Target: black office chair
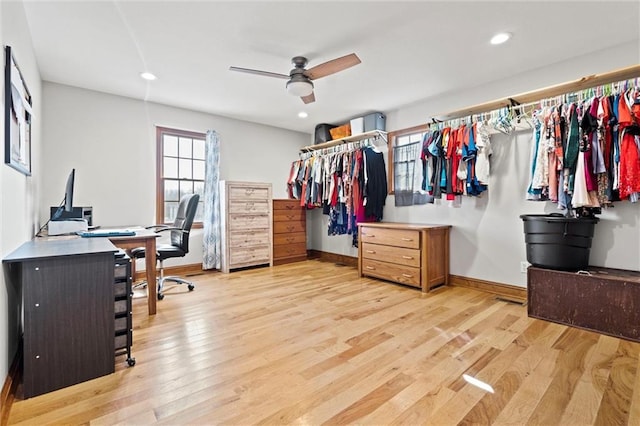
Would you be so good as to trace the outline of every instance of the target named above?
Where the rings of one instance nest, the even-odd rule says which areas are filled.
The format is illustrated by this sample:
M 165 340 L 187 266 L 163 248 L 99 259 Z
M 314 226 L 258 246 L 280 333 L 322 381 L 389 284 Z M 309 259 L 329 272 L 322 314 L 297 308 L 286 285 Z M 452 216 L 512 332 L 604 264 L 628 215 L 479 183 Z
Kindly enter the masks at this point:
M 195 287 L 193 283 L 177 276 L 169 276 L 165 277 L 163 271 L 163 260 L 170 258 L 184 257 L 189 252 L 189 236 L 198 205 L 200 195 L 194 194 L 183 196 L 179 203 L 176 217 L 172 225 L 154 225 L 146 227 L 148 229 L 154 229 L 158 232 L 171 231 L 171 244 L 158 245 L 156 249 L 156 256 L 159 263 L 159 276 L 157 280 L 158 289 L 157 294 L 158 300 L 162 300 L 164 296 L 162 292 L 165 281 L 171 281 L 180 284 L 187 284 L 189 291 L 192 291 Z M 131 256 L 136 259 L 145 257 L 145 247 L 139 247 L 131 250 Z M 149 283 L 143 282 L 133 286 L 136 287 L 146 286 Z

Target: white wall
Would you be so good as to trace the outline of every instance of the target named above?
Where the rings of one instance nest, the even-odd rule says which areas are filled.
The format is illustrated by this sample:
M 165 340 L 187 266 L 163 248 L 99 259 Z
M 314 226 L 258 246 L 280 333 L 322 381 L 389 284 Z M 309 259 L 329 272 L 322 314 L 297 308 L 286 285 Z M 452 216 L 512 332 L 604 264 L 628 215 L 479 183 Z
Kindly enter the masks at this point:
M 300 147 L 308 144 L 309 136 L 305 134 L 237 120 L 46 82 L 44 86 L 44 117 L 43 172 L 46 177 L 42 187 L 41 221 L 45 221 L 49 214 L 49 206 L 58 205 L 63 197 L 66 178 L 72 168 L 76 168 L 74 199 L 74 206 L 93 206 L 94 224 L 110 226 L 155 224 L 156 158 L 155 125 L 200 132 L 212 129 L 220 134 L 221 154 L 220 179 L 265 182 L 272 184 L 274 198 L 286 198 L 286 182 L 290 166 Z M 190 252 L 185 258 L 168 260 L 164 266 L 200 263 L 202 259 L 202 230 L 194 230 L 191 235 Z
M 38 201 L 39 187 L 41 178 L 40 149 L 42 114 L 41 110 L 42 98 L 41 81 L 34 54 L 22 2 L 0 2 L 0 40 L 3 48 L 2 59 L 2 67 L 4 71 L 4 46 L 8 45 L 12 47 L 14 57 L 22 73 L 33 100 L 31 159 L 33 174 L 29 177 L 4 164 L 4 152 L 0 173 L 0 221 L 1 225 L 0 240 L 0 250 L 3 257 L 32 237 L 35 231 L 37 213 L 39 206 Z M 17 293 L 3 274 L 1 278 L 0 305 L 0 380 L 4 380 L 17 348 L 20 316 Z M 2 143 L 4 147 L 4 80 L 2 80 L 1 98 L 2 112 L 0 120 Z
M 452 224 L 450 269 L 452 274 L 519 286 L 526 287 L 526 274 L 520 273 L 520 262 L 526 260 L 523 227 L 519 215 L 557 211 L 554 204 L 525 201 L 525 195 L 528 184 L 529 155 L 533 139 L 527 131 L 509 136 L 499 135 L 492 137 L 494 153 L 492 159 L 492 173 L 488 192 L 480 198 L 464 197 L 458 207 L 443 199 L 434 204 L 395 208 L 393 195 L 388 197 L 384 213 L 384 221 L 448 224 Z M 617 47 L 570 60 L 460 93 L 453 93 L 387 113 L 387 130 L 396 130 L 430 122 L 432 117 L 469 106 L 525 92 L 640 63 L 640 41 L 636 40 Z M 604 212 L 596 228 L 590 260 L 593 265 L 635 270 L 640 270 L 640 206 L 625 202 L 615 203 L 615 208 Z M 308 213 L 309 248 L 357 257 L 357 249 L 351 247 L 351 236 L 327 236 L 327 218 L 318 209 Z

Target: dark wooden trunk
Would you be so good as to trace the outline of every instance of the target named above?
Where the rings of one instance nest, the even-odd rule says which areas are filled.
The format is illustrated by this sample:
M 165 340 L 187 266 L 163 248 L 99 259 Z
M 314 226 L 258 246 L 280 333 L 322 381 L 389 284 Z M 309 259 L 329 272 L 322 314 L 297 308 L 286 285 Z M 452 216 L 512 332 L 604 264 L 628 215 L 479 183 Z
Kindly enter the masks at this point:
M 640 342 L 640 272 L 606 268 L 590 267 L 584 272 L 577 273 L 530 267 L 528 271 L 528 316 L 589 330 L 612 336 Z

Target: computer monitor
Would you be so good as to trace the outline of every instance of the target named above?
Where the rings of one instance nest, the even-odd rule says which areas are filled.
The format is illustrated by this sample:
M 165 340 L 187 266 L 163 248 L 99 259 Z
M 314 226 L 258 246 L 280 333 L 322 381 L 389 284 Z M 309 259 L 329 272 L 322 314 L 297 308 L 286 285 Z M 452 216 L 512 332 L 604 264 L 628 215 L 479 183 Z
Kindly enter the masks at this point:
M 73 211 L 73 197 L 74 187 L 75 173 L 75 169 L 72 169 L 67 179 L 65 190 L 64 198 L 55 214 L 52 216 L 51 220 L 58 220 L 64 211 L 71 212 Z

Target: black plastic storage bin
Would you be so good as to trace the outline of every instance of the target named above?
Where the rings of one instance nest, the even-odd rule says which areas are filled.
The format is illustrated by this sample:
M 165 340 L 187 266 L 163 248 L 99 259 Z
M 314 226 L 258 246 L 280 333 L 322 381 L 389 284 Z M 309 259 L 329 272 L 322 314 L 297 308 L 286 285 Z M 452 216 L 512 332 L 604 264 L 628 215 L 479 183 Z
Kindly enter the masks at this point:
M 318 144 L 326 142 L 333 140 L 332 139 L 330 132 L 331 129 L 336 127 L 336 125 L 329 124 L 325 123 L 322 123 L 315 126 L 314 140 L 314 144 Z
M 589 265 L 589 257 L 595 225 L 600 219 L 594 217 L 584 218 L 572 218 L 557 214 L 533 214 L 519 216 L 523 220 L 525 237 L 527 261 L 535 266 L 544 268 L 571 271 L 583 269 Z

